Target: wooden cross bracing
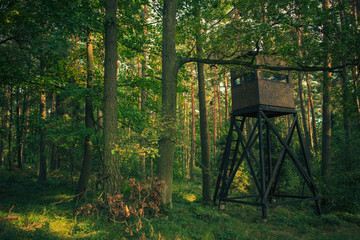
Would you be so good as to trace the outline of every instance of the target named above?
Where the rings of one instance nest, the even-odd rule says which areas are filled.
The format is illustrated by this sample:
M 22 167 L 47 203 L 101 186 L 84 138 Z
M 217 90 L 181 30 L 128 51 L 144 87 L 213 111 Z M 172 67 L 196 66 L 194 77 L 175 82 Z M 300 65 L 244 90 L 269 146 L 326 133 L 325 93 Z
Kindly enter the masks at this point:
M 219 208 L 223 209 L 227 201 L 258 206 L 262 208 L 262 217 L 266 220 L 268 207 L 307 201 L 315 201 L 316 213 L 321 214 L 318 194 L 318 190 L 312 176 L 307 152 L 302 138 L 297 114 L 295 110 L 281 113 L 259 108 L 254 112 L 237 115 L 232 115 L 229 132 L 227 137 L 225 149 L 220 167 L 214 195 L 214 202 L 219 201 Z M 289 194 L 275 193 L 280 191 L 279 183 L 280 173 L 284 165 L 285 159 L 290 158 L 293 165 L 301 178 L 310 190 L 312 196 L 307 196 L 296 194 L 291 195 Z M 229 190 L 239 169 L 242 164 L 247 165 L 250 174 L 255 187 L 255 194 L 229 197 Z M 293 121 L 284 139 L 279 132 L 270 119 L 281 115 L 293 115 Z M 290 147 L 295 131 L 297 131 L 300 145 L 300 150 L 302 157 L 302 161 Z M 248 117 L 257 119 L 246 139 L 244 132 L 246 121 Z M 277 159 L 273 161 L 272 145 L 274 137 L 281 146 Z M 255 156 L 254 149 L 258 151 L 258 157 Z M 275 201 L 275 199 L 281 199 L 281 201 Z M 283 200 L 289 198 L 293 200 Z

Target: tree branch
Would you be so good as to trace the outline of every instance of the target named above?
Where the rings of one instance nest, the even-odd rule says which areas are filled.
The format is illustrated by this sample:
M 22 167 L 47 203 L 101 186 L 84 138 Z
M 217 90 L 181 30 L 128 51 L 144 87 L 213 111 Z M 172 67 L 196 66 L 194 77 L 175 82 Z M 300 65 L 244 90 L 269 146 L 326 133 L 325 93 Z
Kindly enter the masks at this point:
M 262 69 L 276 71 L 288 71 L 311 72 L 321 71 L 332 72 L 341 72 L 341 68 L 342 69 L 347 66 L 353 66 L 359 64 L 359 59 L 355 59 L 345 65 L 340 65 L 332 67 L 307 66 L 275 66 L 261 65 L 251 64 L 251 62 L 243 61 L 239 59 L 232 59 L 228 60 L 220 59 L 214 59 L 192 58 L 185 58 L 180 60 L 180 66 L 181 66 L 187 63 L 194 62 L 202 63 L 207 64 L 230 65 L 236 65 L 241 66 L 252 69 Z

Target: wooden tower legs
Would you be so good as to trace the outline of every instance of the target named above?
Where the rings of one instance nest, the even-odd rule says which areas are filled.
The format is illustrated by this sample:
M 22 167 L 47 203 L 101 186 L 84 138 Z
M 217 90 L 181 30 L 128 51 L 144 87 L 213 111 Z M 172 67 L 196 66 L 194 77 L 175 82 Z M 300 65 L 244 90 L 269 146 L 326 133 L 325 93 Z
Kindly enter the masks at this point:
M 261 207 L 263 220 L 267 218 L 267 209 L 268 207 L 307 201 L 314 201 L 317 214 L 321 214 L 321 210 L 319 202 L 318 189 L 314 181 L 312 176 L 308 157 L 300 130 L 297 113 L 292 113 L 294 118 L 285 139 L 284 139 L 271 121 L 265 111 L 258 110 L 255 116 L 257 120 L 251 131 L 248 130 L 245 138 L 244 133 L 245 123 L 248 116 L 232 116 L 229 132 L 227 137 L 225 149 L 220 167 L 213 200 L 219 204 L 219 209 L 224 209 L 226 202 L 233 202 Z M 291 195 L 282 193 L 278 183 L 281 170 L 287 157 L 294 166 L 299 176 L 310 190 L 312 196 L 308 196 L 292 194 Z M 228 197 L 230 187 L 239 168 L 243 164 L 247 164 L 247 168 L 255 186 L 255 194 Z M 289 147 L 295 131 L 298 133 L 298 137 L 300 144 L 301 157 L 296 156 L 295 152 Z M 277 140 L 281 147 L 277 154 L 277 159 L 272 152 L 272 146 Z

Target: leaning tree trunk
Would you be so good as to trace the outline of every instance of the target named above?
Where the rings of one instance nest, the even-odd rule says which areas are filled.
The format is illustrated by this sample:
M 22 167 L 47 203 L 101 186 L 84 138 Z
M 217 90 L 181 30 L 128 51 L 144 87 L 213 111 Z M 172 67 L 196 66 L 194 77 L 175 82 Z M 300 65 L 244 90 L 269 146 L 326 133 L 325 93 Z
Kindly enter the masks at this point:
M 92 35 L 89 29 L 87 44 L 87 89 L 88 91 L 86 96 L 85 105 L 85 128 L 87 129 L 85 138 L 84 149 L 84 153 L 82 167 L 80 176 L 77 187 L 76 194 L 80 194 L 82 197 L 86 197 L 86 193 L 90 176 L 90 172 L 93 153 L 93 149 L 92 136 L 94 131 L 94 127 L 93 104 L 92 92 L 94 75 L 93 56 L 93 52 Z
M 105 67 L 104 76 L 104 98 L 103 102 L 104 110 L 104 122 L 103 120 L 104 128 L 103 140 L 104 170 L 104 192 L 112 195 L 116 193 L 120 193 L 120 186 L 121 176 L 119 162 L 117 156 L 113 151 L 116 149 L 117 137 L 117 57 L 118 53 L 117 48 L 117 20 L 116 16 L 117 8 L 117 0 L 107 0 L 105 6 L 106 13 L 105 22 L 105 60 L 104 69 Z
M 176 23 L 176 18 L 177 0 L 164 0 L 163 17 L 163 32 L 162 55 L 162 129 L 162 133 L 159 142 L 159 149 L 160 157 L 158 163 L 157 174 L 160 180 L 165 181 L 161 194 L 163 204 L 171 204 L 172 200 L 172 190 L 173 168 L 175 146 L 176 134 L 175 122 L 176 120 L 176 104 L 177 76 L 178 68 L 175 45 Z

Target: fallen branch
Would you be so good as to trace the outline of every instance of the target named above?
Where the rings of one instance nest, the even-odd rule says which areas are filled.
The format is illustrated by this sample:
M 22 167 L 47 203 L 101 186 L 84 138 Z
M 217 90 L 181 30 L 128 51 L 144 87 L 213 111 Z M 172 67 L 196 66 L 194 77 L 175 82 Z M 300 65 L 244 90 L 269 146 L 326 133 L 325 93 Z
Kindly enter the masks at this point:
M 62 203 L 66 201 L 77 197 L 84 193 L 85 192 L 81 192 L 81 193 L 67 197 L 57 202 L 52 203 L 51 205 L 56 205 Z
M 14 206 L 14 204 L 10 209 L 7 215 L 8 216 L 5 216 L 1 218 L 0 217 L 0 221 L 11 220 L 18 220 L 18 217 L 14 215 L 10 215 L 12 210 L 13 210 Z

